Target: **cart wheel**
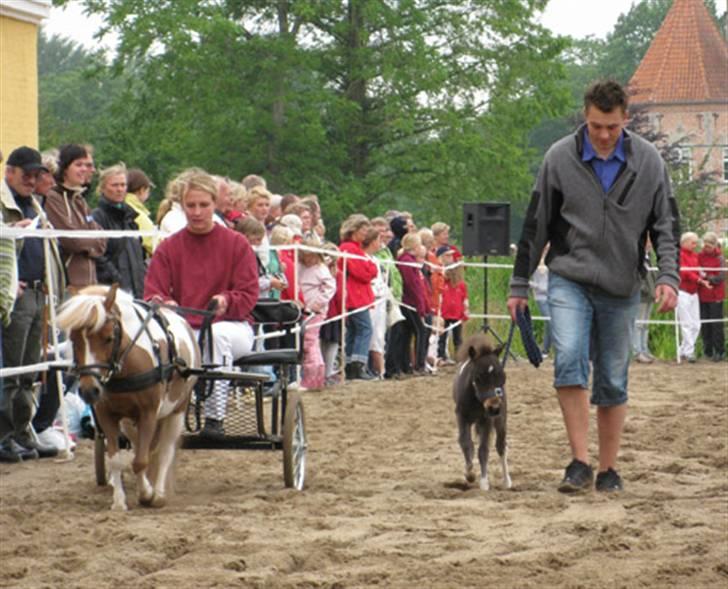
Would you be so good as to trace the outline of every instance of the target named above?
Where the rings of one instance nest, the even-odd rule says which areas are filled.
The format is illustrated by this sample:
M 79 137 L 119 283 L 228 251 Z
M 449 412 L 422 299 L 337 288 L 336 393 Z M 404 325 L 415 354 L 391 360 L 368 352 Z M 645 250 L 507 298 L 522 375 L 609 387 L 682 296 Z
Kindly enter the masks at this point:
M 298 490 L 302 490 L 305 485 L 305 477 L 307 446 L 305 427 L 304 408 L 299 395 L 295 393 L 288 393 L 283 426 L 283 461 L 285 486 L 289 488 L 293 487 Z
M 105 438 L 97 432 L 94 441 L 94 460 L 96 480 L 98 486 L 105 486 L 107 483 L 107 477 L 105 461 L 106 451 Z

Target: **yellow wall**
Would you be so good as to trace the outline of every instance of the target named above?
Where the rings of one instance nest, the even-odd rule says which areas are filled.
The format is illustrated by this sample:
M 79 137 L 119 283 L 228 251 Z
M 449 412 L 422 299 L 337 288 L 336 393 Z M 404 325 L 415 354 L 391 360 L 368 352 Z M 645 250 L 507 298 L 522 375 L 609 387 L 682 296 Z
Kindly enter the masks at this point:
M 11 150 L 22 145 L 38 148 L 38 86 L 37 63 L 37 25 L 0 15 L 0 148 L 5 159 Z

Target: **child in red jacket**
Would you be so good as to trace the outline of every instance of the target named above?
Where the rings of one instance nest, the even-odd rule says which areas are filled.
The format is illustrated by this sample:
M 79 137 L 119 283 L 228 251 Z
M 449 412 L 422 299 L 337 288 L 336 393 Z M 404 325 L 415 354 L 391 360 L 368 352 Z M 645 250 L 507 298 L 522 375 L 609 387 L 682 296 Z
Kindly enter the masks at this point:
M 446 329 L 452 326 L 453 342 L 456 354 L 462 342 L 462 336 L 463 324 L 469 319 L 469 305 L 467 285 L 464 280 L 464 271 L 463 266 L 458 266 L 446 270 L 441 300 L 441 313 Z M 439 348 L 439 358 L 446 358 L 447 331 L 440 337 Z
M 716 362 L 724 360 L 726 355 L 725 348 L 723 314 L 723 303 L 725 296 L 725 270 L 726 262 L 721 250 L 717 235 L 710 231 L 703 236 L 703 247 L 698 255 L 699 266 L 705 270 L 707 285 L 698 286 L 698 291 L 700 306 L 701 334 L 705 356 Z

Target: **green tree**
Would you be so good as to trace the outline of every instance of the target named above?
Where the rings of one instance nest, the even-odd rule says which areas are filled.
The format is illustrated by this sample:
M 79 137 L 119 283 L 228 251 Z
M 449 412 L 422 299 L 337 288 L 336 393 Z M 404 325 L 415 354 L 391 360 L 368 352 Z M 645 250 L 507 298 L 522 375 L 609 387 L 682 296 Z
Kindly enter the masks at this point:
M 556 59 L 565 45 L 534 22 L 532 16 L 546 4 L 545 0 L 469 0 L 458 2 L 439 0 L 178 0 L 172 3 L 143 0 L 83 0 L 87 10 L 106 16 L 106 30 L 118 33 L 120 41 L 113 67 L 125 75 L 126 87 L 113 98 L 113 150 L 165 178 L 177 168 L 194 164 L 235 177 L 252 172 L 264 174 L 276 191 L 318 192 L 328 214 L 337 219 L 357 209 L 375 213 L 391 207 L 409 207 L 426 221 L 440 217 L 452 222 L 460 218 L 458 203 L 469 200 L 526 198 L 530 181 L 528 131 L 542 116 L 562 114 L 567 97 L 562 87 L 563 67 Z
M 39 110 L 40 144 L 42 149 L 57 147 L 64 143 L 75 142 L 103 145 L 108 134 L 108 115 L 113 97 L 123 85 L 123 79 L 113 77 L 103 70 L 103 59 L 101 55 L 90 53 L 77 44 L 57 36 L 47 37 L 41 29 L 39 34 L 38 47 L 39 77 Z

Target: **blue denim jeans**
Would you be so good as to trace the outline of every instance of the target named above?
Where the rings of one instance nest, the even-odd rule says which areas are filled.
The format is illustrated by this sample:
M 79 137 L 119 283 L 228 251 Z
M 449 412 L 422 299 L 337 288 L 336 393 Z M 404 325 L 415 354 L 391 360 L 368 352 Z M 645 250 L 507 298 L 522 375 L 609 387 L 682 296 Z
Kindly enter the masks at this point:
M 590 357 L 593 364 L 593 378 L 591 403 L 598 406 L 613 406 L 627 402 L 627 388 L 632 336 L 639 304 L 639 292 L 628 298 L 609 296 L 599 289 L 577 283 L 552 272 L 549 284 L 549 304 L 551 316 L 551 336 L 556 353 L 554 387 L 577 386 L 588 389 Z
M 372 334 L 372 326 L 368 307 L 356 312 L 348 317 L 346 327 L 346 338 L 345 342 L 346 358 L 347 363 L 352 362 L 361 362 L 366 365 L 368 361 L 368 357 L 370 341 Z
M 542 352 L 548 354 L 550 351 L 552 343 L 551 338 L 551 332 L 550 321 L 544 321 L 544 332 L 542 346 Z M 548 299 L 535 299 L 537 305 L 541 316 L 550 318 L 550 309 Z

